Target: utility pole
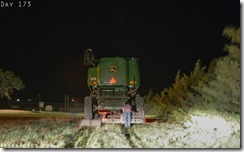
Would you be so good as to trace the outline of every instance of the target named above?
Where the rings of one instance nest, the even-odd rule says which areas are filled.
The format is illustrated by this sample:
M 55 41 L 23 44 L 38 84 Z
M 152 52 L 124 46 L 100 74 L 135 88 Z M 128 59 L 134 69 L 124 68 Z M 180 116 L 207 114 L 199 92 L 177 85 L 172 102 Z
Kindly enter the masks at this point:
M 69 96 L 67 96 L 67 110 L 69 110 Z
M 66 96 L 65 94 L 64 103 L 64 110 L 66 107 Z
M 66 96 L 65 94 L 65 98 L 64 103 L 65 101 L 64 106 L 65 111 L 66 109 Z
M 39 102 L 41 102 L 41 95 L 39 93 L 38 97 L 39 95 Z
M 67 95 L 65 95 L 65 104 L 64 102 L 65 106 L 65 110 L 68 110 L 69 108 L 69 96 Z
M 39 111 L 41 111 L 44 107 L 44 102 L 42 102 L 40 93 L 38 96 L 39 98 Z

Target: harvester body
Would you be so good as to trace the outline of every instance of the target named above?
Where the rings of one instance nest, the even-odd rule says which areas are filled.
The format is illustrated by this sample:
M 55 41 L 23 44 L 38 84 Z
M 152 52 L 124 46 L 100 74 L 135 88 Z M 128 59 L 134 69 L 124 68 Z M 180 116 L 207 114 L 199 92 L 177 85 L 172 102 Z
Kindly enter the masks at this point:
M 144 123 L 144 119 L 143 98 L 139 96 L 138 91 L 139 86 L 140 88 L 140 75 L 139 62 L 137 58 L 127 58 L 117 57 L 101 58 L 97 61 L 89 48 L 85 53 L 84 58 L 84 63 L 87 65 L 93 65 L 88 68 L 88 73 L 87 84 L 90 91 L 90 96 L 85 97 L 84 104 L 85 121 L 89 120 L 100 121 L 103 123 L 124 123 L 123 118 L 123 114 L 122 109 L 126 103 L 132 104 L 133 109 L 131 123 Z

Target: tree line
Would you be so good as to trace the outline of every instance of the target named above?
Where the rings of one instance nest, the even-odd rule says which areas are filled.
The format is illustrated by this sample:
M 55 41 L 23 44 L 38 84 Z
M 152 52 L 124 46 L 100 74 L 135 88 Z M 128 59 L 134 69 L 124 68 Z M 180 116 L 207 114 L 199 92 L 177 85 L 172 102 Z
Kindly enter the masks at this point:
M 229 40 L 230 42 L 224 46 L 224 51 L 228 51 L 228 54 L 212 60 L 212 61 L 208 69 L 204 66 L 202 66 L 200 60 L 197 60 L 194 68 L 189 75 L 183 74 L 182 75 L 179 69 L 175 78 L 175 82 L 169 87 L 164 89 L 159 93 L 153 93 L 151 89 L 148 94 L 144 96 L 145 108 L 145 112 L 148 114 L 153 114 L 164 117 L 168 117 L 176 112 L 181 113 L 187 112 L 189 108 L 194 108 L 194 106 L 209 106 L 205 108 L 214 108 L 218 110 L 223 111 L 231 112 L 240 114 L 240 76 L 240 64 L 241 60 L 240 55 L 240 28 L 235 27 L 231 26 L 226 26 L 223 31 L 223 36 Z

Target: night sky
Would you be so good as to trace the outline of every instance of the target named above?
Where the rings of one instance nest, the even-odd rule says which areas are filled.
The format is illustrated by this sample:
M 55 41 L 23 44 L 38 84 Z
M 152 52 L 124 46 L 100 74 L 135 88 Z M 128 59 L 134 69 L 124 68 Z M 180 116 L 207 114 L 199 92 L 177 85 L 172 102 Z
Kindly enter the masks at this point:
M 31 7 L 18 8 L 18 1 L 3 1 L 6 2 L 14 2 L 13 7 L 0 7 L 0 68 L 12 71 L 22 79 L 25 85 L 25 89 L 14 94 L 14 97 L 30 98 L 37 99 L 40 93 L 44 101 L 63 101 L 65 94 L 76 97 L 83 97 L 90 94 L 86 83 L 87 73 L 87 67 L 83 65 L 82 59 L 84 51 L 89 48 L 93 49 L 94 54 L 96 58 L 117 56 L 122 57 L 136 57 L 140 59 L 141 75 L 141 85 L 140 92 L 143 96 L 151 89 L 155 92 L 159 92 L 164 88 L 169 87 L 174 81 L 178 69 L 187 74 L 192 70 L 196 61 L 200 59 L 203 65 L 208 66 L 213 58 L 222 56 L 226 54 L 223 50 L 224 45 L 229 41 L 221 35 L 224 27 L 232 25 L 238 27 L 240 26 L 240 1 L 232 0 L 191 1 L 171 0 L 149 0 L 145 1 L 141 0 L 104 0 L 100 1 L 84 0 L 77 1 L 63 0 L 46 0 L 38 1 L 30 0 Z

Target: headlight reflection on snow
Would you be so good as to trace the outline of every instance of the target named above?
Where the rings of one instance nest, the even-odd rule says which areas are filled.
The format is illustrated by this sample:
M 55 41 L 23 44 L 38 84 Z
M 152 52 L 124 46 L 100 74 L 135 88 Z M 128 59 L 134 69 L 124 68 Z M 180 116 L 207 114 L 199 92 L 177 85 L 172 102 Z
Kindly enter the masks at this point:
M 225 147 L 227 145 L 223 145 L 219 143 L 228 143 L 229 140 L 232 139 L 232 134 L 235 132 L 240 130 L 240 126 L 238 122 L 228 121 L 221 116 L 222 115 L 216 115 L 204 114 L 202 115 L 191 115 L 191 120 L 186 122 L 185 125 L 191 133 L 191 138 L 188 140 L 190 140 L 196 144 L 206 143 L 210 143 L 207 145 L 216 145 L 212 147 L 214 147 L 218 145 L 221 147 Z M 198 147 L 202 147 L 208 148 L 204 146 L 203 146 L 204 144 Z M 237 143 L 238 145 L 238 141 L 236 141 Z
M 231 132 L 231 127 L 229 123 L 228 122 L 227 123 L 225 119 L 215 116 L 208 117 L 204 116 L 192 116 L 192 121 L 193 123 L 191 127 L 202 129 L 206 131 L 210 131 L 214 130 L 220 132 L 221 132 L 222 135 L 229 135 Z

